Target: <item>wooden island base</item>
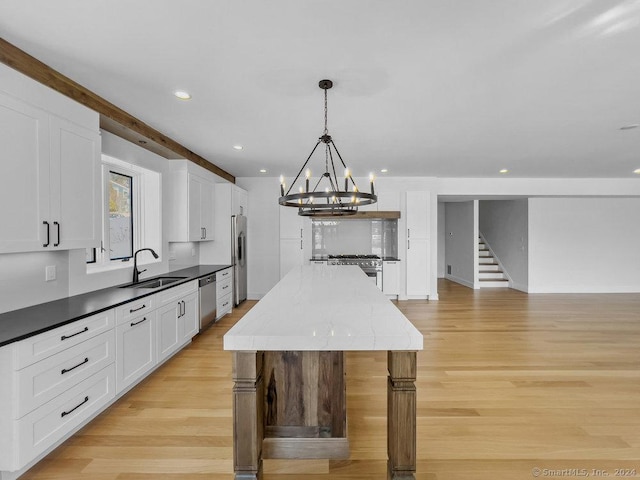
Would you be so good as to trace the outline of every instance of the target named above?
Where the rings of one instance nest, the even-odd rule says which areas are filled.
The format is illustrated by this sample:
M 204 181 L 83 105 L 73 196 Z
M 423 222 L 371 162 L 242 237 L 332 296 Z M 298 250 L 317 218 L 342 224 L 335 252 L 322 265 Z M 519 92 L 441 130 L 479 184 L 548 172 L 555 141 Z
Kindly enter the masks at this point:
M 233 365 L 234 471 L 236 480 L 262 479 L 262 458 L 316 459 L 320 458 L 335 459 L 348 458 L 349 446 L 346 434 L 346 400 L 344 374 L 344 353 L 333 351 L 311 351 L 261 352 L 233 351 Z M 416 351 L 388 351 L 388 378 L 387 399 L 388 479 L 413 479 L 416 467 Z

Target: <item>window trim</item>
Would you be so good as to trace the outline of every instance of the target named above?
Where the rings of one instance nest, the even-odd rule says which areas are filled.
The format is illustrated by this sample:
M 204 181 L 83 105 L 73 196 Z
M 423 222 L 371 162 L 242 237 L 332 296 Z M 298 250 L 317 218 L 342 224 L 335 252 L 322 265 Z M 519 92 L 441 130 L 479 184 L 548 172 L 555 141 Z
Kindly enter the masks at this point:
M 136 240 L 140 237 L 137 233 L 137 226 L 140 221 L 138 203 L 136 196 L 138 190 L 139 178 L 137 178 L 135 173 L 131 172 L 124 173 L 126 169 L 118 168 L 107 164 L 105 174 L 106 181 L 104 183 L 104 187 L 106 191 L 105 199 L 106 203 L 105 207 L 106 213 L 103 238 L 105 240 L 109 239 L 108 245 L 104 250 L 110 250 L 111 233 L 110 212 L 109 206 L 110 202 L 109 193 L 111 178 L 111 174 L 119 175 L 130 179 L 131 201 L 130 209 L 131 213 L 130 225 L 131 233 L 131 256 L 111 258 L 111 255 L 108 256 L 108 262 L 115 262 L 117 261 L 126 262 L 130 260 L 138 248 Z M 107 261 L 107 256 L 105 255 L 104 261 Z

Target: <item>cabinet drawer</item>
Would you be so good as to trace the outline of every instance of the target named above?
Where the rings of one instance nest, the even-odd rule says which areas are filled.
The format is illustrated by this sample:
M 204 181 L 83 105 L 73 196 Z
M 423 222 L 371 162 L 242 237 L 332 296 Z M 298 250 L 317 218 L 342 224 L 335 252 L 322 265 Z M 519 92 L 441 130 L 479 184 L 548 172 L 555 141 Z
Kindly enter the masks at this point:
M 228 278 L 220 282 L 219 279 L 216 284 L 216 288 L 217 298 L 219 299 L 231 293 L 232 291 L 232 278 Z
M 174 301 L 179 298 L 189 295 L 190 293 L 197 292 L 198 288 L 198 282 L 199 281 L 195 280 L 166 290 L 155 295 L 159 298 L 158 306 L 162 306 Z
M 114 382 L 114 365 L 112 364 L 24 417 L 16 422 L 19 446 L 19 469 L 35 457 L 104 407 L 115 395 Z
M 44 361 L 38 362 L 16 372 L 18 395 L 14 397 L 14 418 L 20 418 L 31 411 L 64 392 L 114 362 L 115 354 L 115 342 L 114 331 L 110 330 L 55 355 Z
M 219 282 L 228 279 L 232 277 L 232 268 L 227 268 L 216 273 L 216 278 L 217 282 Z
M 137 317 L 143 316 L 157 307 L 158 295 L 149 295 L 149 296 L 127 303 L 116 308 L 116 325 L 119 325 Z
M 232 311 L 233 301 L 231 292 L 230 293 L 222 297 L 217 300 L 217 306 L 216 319 L 220 318 L 224 315 Z
M 15 369 L 18 370 L 80 343 L 113 328 L 114 324 L 114 310 L 111 309 L 38 335 L 28 338 L 17 343 Z

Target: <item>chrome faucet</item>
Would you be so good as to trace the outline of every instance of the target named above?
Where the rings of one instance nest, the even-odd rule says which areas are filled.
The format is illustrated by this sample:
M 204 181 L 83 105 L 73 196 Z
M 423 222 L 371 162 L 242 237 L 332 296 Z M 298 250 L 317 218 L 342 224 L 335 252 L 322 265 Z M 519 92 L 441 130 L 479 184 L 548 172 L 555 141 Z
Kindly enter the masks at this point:
M 146 250 L 151 252 L 153 256 L 157 259 L 159 257 L 158 255 L 153 249 L 149 248 L 144 248 L 137 250 L 134 254 L 133 278 L 132 284 L 138 283 L 140 274 L 146 271 L 146 269 L 140 270 L 138 270 L 137 265 L 137 254 L 142 251 Z

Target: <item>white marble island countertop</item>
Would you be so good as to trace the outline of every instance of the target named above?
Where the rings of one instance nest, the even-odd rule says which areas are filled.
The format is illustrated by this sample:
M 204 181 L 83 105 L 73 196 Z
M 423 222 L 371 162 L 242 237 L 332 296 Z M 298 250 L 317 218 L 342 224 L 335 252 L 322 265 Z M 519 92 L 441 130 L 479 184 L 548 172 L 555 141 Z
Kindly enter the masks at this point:
M 235 351 L 345 351 L 368 350 L 395 350 L 414 351 L 423 349 L 423 336 L 400 311 L 368 278 L 358 266 L 309 265 L 295 268 L 290 272 L 234 326 L 224 336 L 224 349 Z

